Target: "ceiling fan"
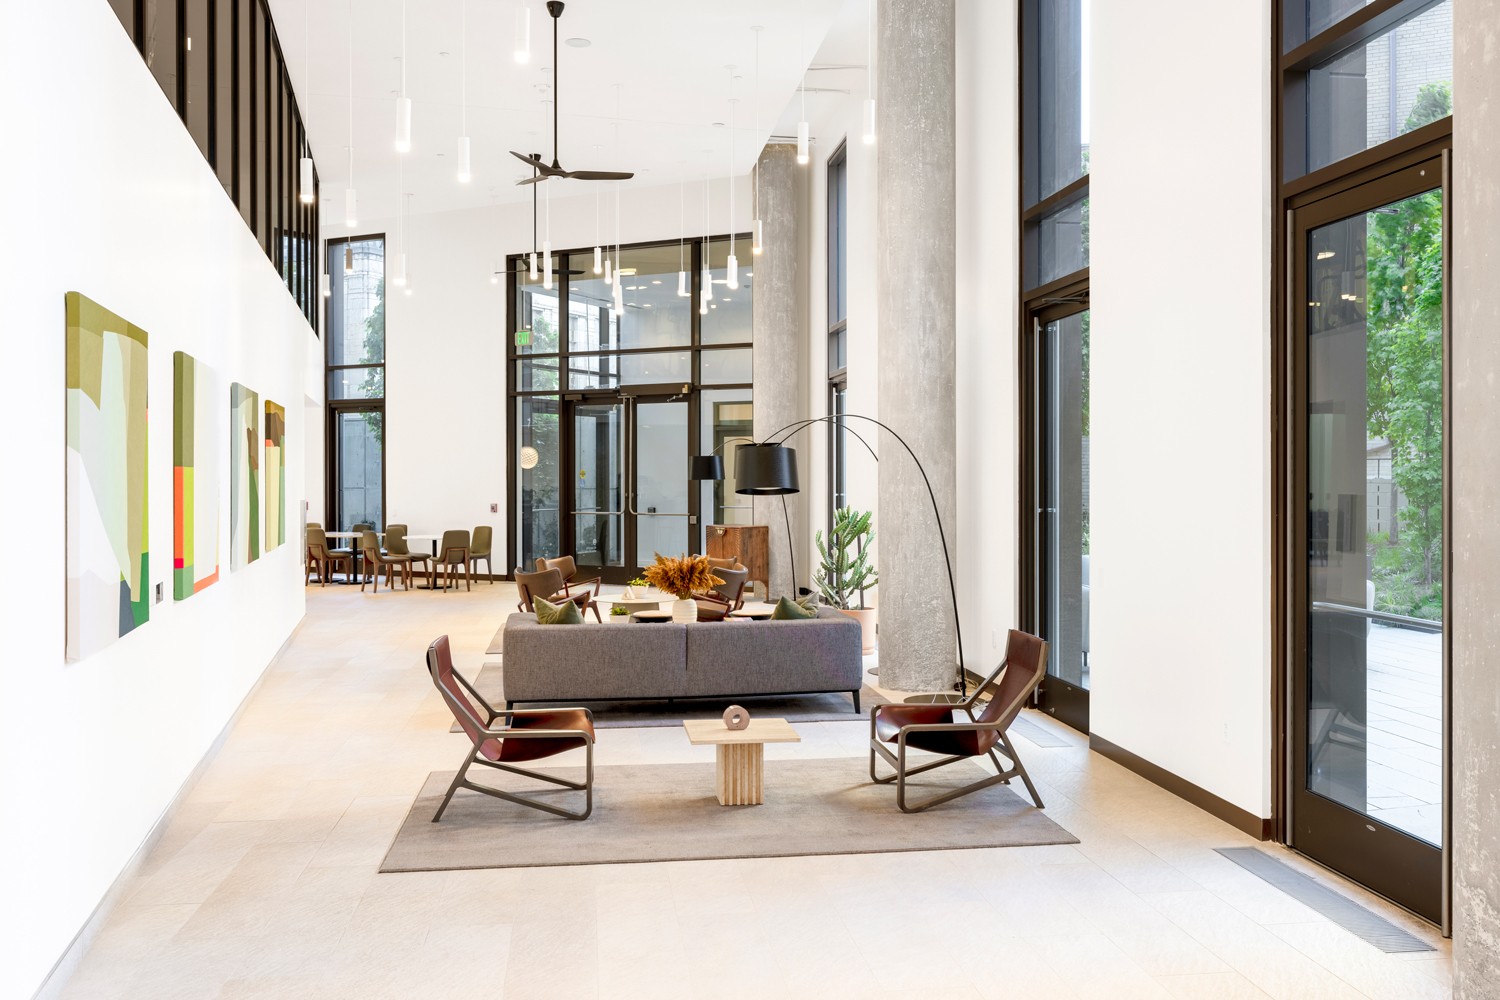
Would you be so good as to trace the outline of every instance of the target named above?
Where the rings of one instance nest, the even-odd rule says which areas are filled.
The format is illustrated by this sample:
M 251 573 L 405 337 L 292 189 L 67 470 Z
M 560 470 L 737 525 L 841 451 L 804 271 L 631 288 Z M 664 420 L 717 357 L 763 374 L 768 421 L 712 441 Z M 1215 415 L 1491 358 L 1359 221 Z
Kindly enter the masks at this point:
M 549 14 L 553 20 L 553 95 L 554 126 L 553 159 L 550 165 L 541 160 L 538 155 L 527 155 L 511 150 L 512 155 L 534 168 L 533 176 L 517 181 L 518 185 L 534 184 L 553 178 L 592 180 L 627 180 L 635 176 L 633 172 L 589 170 L 568 171 L 561 167 L 558 157 L 558 24 L 565 5 L 561 0 L 549 0 L 546 5 Z
M 538 238 L 538 201 L 536 189 L 533 186 L 533 247 L 529 254 L 530 258 L 540 258 L 542 252 Z M 512 268 L 505 273 L 517 275 L 530 275 L 530 262 L 527 255 L 517 257 Z M 554 274 L 576 276 L 584 274 L 583 270 L 564 267 L 554 268 Z M 533 165 L 533 180 L 536 180 L 537 173 L 535 165 Z M 530 159 L 538 159 L 541 154 L 534 154 Z M 558 260 L 565 259 L 559 253 Z M 495 271 L 497 275 L 503 272 Z

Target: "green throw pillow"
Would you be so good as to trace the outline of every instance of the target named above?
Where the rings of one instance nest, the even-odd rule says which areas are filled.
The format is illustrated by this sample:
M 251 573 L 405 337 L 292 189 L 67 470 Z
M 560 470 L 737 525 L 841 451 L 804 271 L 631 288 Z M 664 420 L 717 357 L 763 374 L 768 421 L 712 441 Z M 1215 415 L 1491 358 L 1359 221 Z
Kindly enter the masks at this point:
M 576 625 L 585 623 L 581 611 L 577 603 L 570 601 L 553 604 L 539 598 L 534 598 L 533 602 L 537 623 L 545 625 Z
M 789 596 L 782 596 L 771 614 L 771 620 L 803 620 L 815 618 L 817 614 L 815 607 L 793 601 Z

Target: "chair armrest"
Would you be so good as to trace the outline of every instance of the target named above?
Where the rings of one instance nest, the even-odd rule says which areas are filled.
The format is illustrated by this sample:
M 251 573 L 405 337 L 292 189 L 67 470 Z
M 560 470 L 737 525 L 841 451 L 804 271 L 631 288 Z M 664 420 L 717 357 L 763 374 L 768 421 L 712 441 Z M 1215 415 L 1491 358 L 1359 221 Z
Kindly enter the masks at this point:
M 562 593 L 573 597 L 571 592 L 575 588 L 582 590 L 592 590 L 594 598 L 598 598 L 602 582 L 602 576 L 585 580 L 564 581 Z
M 593 735 L 586 730 L 556 730 L 544 729 L 486 728 L 480 731 L 479 736 L 485 739 L 492 738 L 502 740 L 510 738 L 569 739 L 582 739 L 589 744 L 594 742 Z
M 485 710 L 488 714 L 486 725 L 492 724 L 494 720 L 500 713 L 480 694 L 476 688 L 466 677 L 455 669 L 452 674 L 468 692 Z
M 971 723 L 921 723 L 911 724 L 901 727 L 898 733 L 898 740 L 904 742 L 906 733 L 925 731 L 994 731 L 1003 732 L 1007 727 L 997 722 L 973 722 Z
M 519 709 L 497 710 L 496 717 L 526 716 L 551 713 L 561 710 L 582 711 L 591 723 L 594 719 L 592 711 L 586 708 L 575 706 L 564 706 L 560 708 Z

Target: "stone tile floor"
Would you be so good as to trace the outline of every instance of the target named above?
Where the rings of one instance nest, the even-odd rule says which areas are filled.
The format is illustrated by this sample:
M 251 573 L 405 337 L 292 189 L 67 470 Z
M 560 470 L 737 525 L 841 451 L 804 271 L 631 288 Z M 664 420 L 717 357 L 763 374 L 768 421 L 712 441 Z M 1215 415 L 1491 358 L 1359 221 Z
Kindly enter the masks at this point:
M 1434 945 L 1430 954 L 1386 956 L 1213 852 L 1252 840 L 1087 749 L 1085 738 L 1039 715 L 1032 720 L 1065 735 L 1069 745 L 1045 750 L 1016 737 L 1053 817 L 1082 840 L 1077 846 L 383 875 L 375 869 L 427 773 L 456 766 L 464 747 L 425 674 L 422 652 L 436 634 L 451 634 L 461 671 L 477 671 L 490 637 L 515 600 L 513 587 L 496 583 L 465 593 L 363 594 L 351 587 L 310 588 L 306 619 L 136 876 L 62 994 L 69 998 L 631 998 L 1250 998 L 1437 998 L 1450 996 L 1450 949 L 1431 928 L 1283 851 L 1266 847 L 1388 915 Z M 659 761 L 712 761 L 712 748 L 691 746 L 677 729 L 604 730 L 597 748 L 600 767 Z M 863 754 L 866 725 L 852 721 L 800 725 L 803 743 L 768 746 L 769 755 L 819 758 Z

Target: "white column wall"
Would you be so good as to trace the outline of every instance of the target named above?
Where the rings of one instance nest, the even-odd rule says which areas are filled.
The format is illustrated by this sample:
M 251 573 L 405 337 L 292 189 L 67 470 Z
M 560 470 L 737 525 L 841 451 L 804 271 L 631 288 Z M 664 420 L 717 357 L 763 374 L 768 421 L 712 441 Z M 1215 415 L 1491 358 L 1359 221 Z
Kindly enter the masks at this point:
M 956 85 L 957 233 L 955 263 L 957 275 L 957 529 L 949 543 L 954 552 L 967 669 L 982 676 L 995 668 L 1003 654 L 1007 630 L 1017 626 L 1018 436 L 1017 325 L 1019 286 L 1018 160 L 1016 147 L 1018 105 L 1017 0 L 957 0 Z
M 0 39 L 0 82 L 10 95 L 4 132 L 10 143 L 0 171 L 0 217 L 10 238 L 0 283 L 6 314 L 6 391 L 0 394 L 0 422 L 6 429 L 0 520 L 10 531 L 12 571 L 0 576 L 0 663 L 0 798 L 6 802 L 0 852 L 8 860 L 0 896 L 0 997 L 30 997 L 69 948 L 304 613 L 298 499 L 305 494 L 303 450 L 306 395 L 321 403 L 321 388 L 305 379 L 314 334 L 107 5 L 96 0 L 53 0 L 43 4 L 7 4 Z M 79 291 L 146 330 L 149 336 L 149 495 L 150 583 L 165 586 L 166 600 L 152 606 L 150 620 L 97 654 L 76 664 L 64 662 L 65 588 L 65 292 Z M 288 541 L 239 572 L 230 572 L 228 446 L 220 450 L 219 582 L 183 602 L 172 601 L 173 475 L 173 351 L 184 350 L 215 370 L 228 434 L 229 384 L 236 380 L 287 408 Z
M 1092 732 L 1258 816 L 1270 816 L 1270 262 L 1269 0 L 1229 4 L 1155 0 L 1149 4 L 1092 4 L 1091 278 Z M 1233 44 L 1203 46 L 1210 34 Z
M 391 285 L 386 292 L 386 511 L 388 520 L 407 523 L 414 534 L 487 525 L 494 526 L 494 572 L 509 572 L 506 428 L 511 416 L 506 395 L 507 316 L 505 280 L 490 284 L 490 271 L 510 253 L 526 252 L 532 247 L 532 210 L 529 202 L 498 205 L 483 210 L 416 215 L 405 220 L 409 295 Z M 625 188 L 621 192 L 619 241 L 625 244 L 677 238 L 681 232 L 677 183 Z M 559 180 L 551 205 L 551 244 L 556 248 L 592 247 L 596 241 L 595 200 L 590 185 Z M 714 178 L 708 227 L 714 236 L 730 231 L 725 181 L 722 175 Z M 703 234 L 702 177 L 686 186 L 688 234 Z M 394 253 L 396 219 L 389 216 L 363 219 L 357 234 L 386 233 L 388 252 Z M 736 179 L 736 226 L 746 232 L 750 222 L 749 179 Z M 604 240 L 614 240 L 613 202 L 606 191 L 600 214 Z M 354 234 L 338 225 L 323 230 L 329 238 Z M 583 194 L 565 195 L 570 182 Z

